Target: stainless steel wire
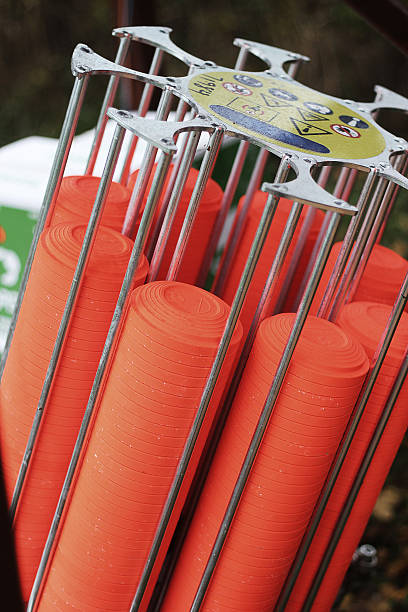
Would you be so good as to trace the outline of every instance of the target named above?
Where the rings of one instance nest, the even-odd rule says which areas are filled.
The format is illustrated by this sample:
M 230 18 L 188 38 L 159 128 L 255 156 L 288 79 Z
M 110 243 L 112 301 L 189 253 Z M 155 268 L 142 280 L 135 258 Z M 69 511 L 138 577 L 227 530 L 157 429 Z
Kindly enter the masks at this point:
M 113 137 L 106 164 L 107 171 L 102 176 L 88 224 L 64 310 L 58 330 L 37 407 L 17 478 L 10 507 L 10 520 L 14 520 L 35 444 L 45 412 L 47 402 L 58 366 L 59 361 L 77 298 L 87 266 L 94 241 L 106 200 L 113 173 L 124 135 L 123 127 L 117 126 Z
M 208 587 L 237 508 L 243 491 L 274 407 L 291 359 L 305 321 L 332 244 L 341 217 L 340 213 L 325 213 L 330 215 L 330 223 L 323 241 L 307 286 L 296 316 L 292 330 L 280 361 L 257 426 L 249 447 L 242 467 L 212 550 L 191 608 L 189 612 L 198 612 L 204 600 Z
M 276 612 L 283 612 L 288 601 L 322 517 L 346 456 L 354 437 L 374 385 L 397 326 L 405 304 L 408 284 L 408 274 L 403 284 L 400 295 L 394 307 L 375 354 L 368 374 L 344 436 L 332 465 L 330 472 L 318 501 L 293 565 L 279 599 Z
M 359 491 L 385 428 L 402 385 L 405 379 L 408 367 L 408 351 L 392 388 L 374 433 L 365 453 L 345 503 L 342 509 L 326 550 L 322 558 L 302 609 L 307 612 L 311 609 L 324 577 L 357 497 Z M 408 273 L 401 288 L 388 322 L 383 341 L 391 340 L 396 330 L 402 314 L 407 303 L 408 295 Z
M 327 317 L 330 321 L 335 321 L 336 317 L 346 300 L 348 290 L 357 270 L 361 256 L 368 239 L 376 217 L 387 186 L 387 181 L 381 177 L 378 182 L 360 229 L 350 253 L 349 259 L 346 266 L 335 293 Z
M 124 161 L 119 176 L 119 182 L 126 185 L 128 178 L 132 160 L 135 152 L 138 140 L 137 135 L 132 134 L 126 149 L 124 157 Z M 152 84 L 146 83 L 144 87 L 137 111 L 139 117 L 143 117 L 147 114 L 151 101 L 154 90 L 154 86 Z M 149 70 L 149 74 L 157 75 L 159 72 L 163 57 L 163 51 L 156 47 Z
M 89 77 L 76 77 L 64 120 L 53 163 L 47 185 L 42 205 L 22 277 L 14 311 L 11 321 L 4 349 L 0 363 L 0 379 L 2 377 L 21 306 L 24 296 L 35 253 L 41 233 L 45 226 L 50 209 L 57 196 L 72 142 L 76 129 L 79 116 L 83 102 Z
M 326 318 L 334 293 L 342 275 L 347 262 L 360 225 L 365 213 L 369 198 L 372 189 L 377 175 L 376 169 L 372 169 L 369 173 L 367 177 L 359 197 L 359 200 L 357 204 L 358 212 L 351 220 L 348 227 L 338 256 L 335 263 L 317 313 L 318 317 Z
M 248 211 L 255 193 L 259 189 L 269 153 L 266 149 L 259 149 L 257 158 L 251 175 L 246 193 L 241 210 L 237 211 L 236 219 L 232 227 L 228 241 L 220 265 L 219 271 L 216 278 L 213 290 L 215 295 L 222 297 L 224 287 L 237 246 L 241 238 L 245 220 Z
M 176 174 L 174 184 L 166 210 L 165 216 L 161 225 L 160 231 L 150 265 L 147 281 L 152 282 L 156 280 L 161 264 L 176 214 L 178 205 L 196 152 L 198 143 L 200 136 L 200 132 L 194 131 L 189 135 L 186 148 L 180 165 Z
M 223 135 L 223 129 L 216 128 L 210 138 L 200 169 L 197 179 L 183 223 L 168 271 L 167 276 L 167 280 L 175 280 L 179 271 L 187 243 L 204 190 L 212 171 L 219 151 Z
M 168 169 L 170 165 L 173 153 L 163 153 L 160 157 L 136 238 L 125 276 L 122 285 L 112 320 L 101 357 L 90 394 L 88 402 L 61 493 L 34 583 L 29 602 L 26 612 L 33 612 L 34 608 L 44 582 L 49 561 L 55 546 L 61 520 L 71 489 L 82 450 L 95 408 L 97 398 L 114 344 L 115 339 L 125 307 L 126 302 L 133 280 L 134 274 L 137 268 L 144 249 L 147 237 Z M 102 179 L 105 180 L 113 174 L 113 166 L 107 161 Z
M 109 79 L 108 84 L 102 104 L 95 129 L 94 135 L 85 171 L 85 175 L 92 175 L 103 137 L 108 119 L 106 113 L 108 108 L 113 105 L 120 79 L 118 75 L 112 75 Z M 126 57 L 130 45 L 131 39 L 129 36 L 125 36 L 120 39 L 117 53 L 115 59 L 115 63 L 122 64 Z
M 131 608 L 131 612 L 138 610 L 141 603 L 169 521 L 179 492 L 197 439 L 227 351 L 250 283 L 279 199 L 271 195 L 268 199 L 262 217 L 252 244 L 251 250 L 243 272 L 240 281 L 212 367 L 204 389 L 196 415 L 177 468 L 174 480 L 166 501 L 148 558 L 141 577 Z M 285 173 L 288 165 L 288 160 L 285 155 L 281 161 L 278 172 L 277 181 Z
M 123 224 L 122 233 L 127 236 L 131 236 L 134 230 L 142 205 L 145 194 L 157 151 L 155 146 L 148 144 L 146 148 L 140 169 L 131 196 Z M 167 119 L 169 113 L 172 100 L 172 91 L 168 88 L 164 88 L 161 96 L 156 115 L 156 120 L 163 120 Z

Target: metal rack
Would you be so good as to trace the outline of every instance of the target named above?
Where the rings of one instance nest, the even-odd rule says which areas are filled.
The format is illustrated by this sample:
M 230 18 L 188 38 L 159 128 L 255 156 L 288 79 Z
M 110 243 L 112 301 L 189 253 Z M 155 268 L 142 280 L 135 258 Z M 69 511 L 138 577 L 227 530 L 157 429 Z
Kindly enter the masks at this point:
M 77 46 L 72 57 L 74 84 L 30 253 L 28 259 L 1 365 L 2 374 L 39 239 L 49 213 L 55 203 L 90 78 L 99 75 L 110 75 L 85 173 L 92 174 L 108 118 L 114 121 L 116 126 L 50 362 L 11 505 L 11 514 L 14 518 L 50 390 L 72 314 L 126 131 L 133 135 L 121 173 L 121 182 L 126 182 L 137 139 L 144 139 L 148 144 L 129 205 L 122 232 L 130 236 L 137 220 L 157 154 L 157 165 L 96 376 L 27 609 L 33 612 L 58 538 L 58 530 L 91 421 L 98 392 L 113 349 L 132 278 L 144 250 L 149 252 L 151 263 L 148 281 L 155 280 L 180 197 L 195 155 L 199 136 L 208 133 L 208 143 L 167 276 L 170 281 L 176 277 L 204 188 L 212 172 L 225 134 L 240 141 L 224 194 L 222 205 L 199 277 L 199 285 L 204 287 L 250 145 L 259 148 L 244 202 L 235 223 L 212 292 L 220 294 L 237 246 L 252 196 L 260 186 L 269 195 L 231 308 L 230 314 L 182 456 L 131 608 L 132 612 L 139 609 L 236 324 L 280 197 L 292 199 L 293 205 L 235 373 L 235 377 L 226 400 L 225 413 L 231 404 L 257 330 L 268 309 L 268 298 L 275 286 L 304 205 L 308 210 L 292 265 L 299 257 L 316 208 L 325 211 L 325 218 L 303 289 L 299 293 L 297 315 L 212 552 L 190 612 L 199 611 L 287 371 L 341 220 L 348 224 L 345 238 L 317 315 L 332 320 L 343 304 L 352 298 L 365 265 L 392 208 L 398 188 L 408 189 L 406 176 L 407 142 L 377 125 L 374 115 L 384 107 L 408 111 L 408 100 L 380 86 L 372 103 L 361 103 L 320 94 L 293 79 L 298 65 L 307 59 L 301 55 L 243 39 L 233 41 L 240 51 L 234 69 L 225 68 L 188 54 L 171 41 L 169 28 L 130 27 L 113 30 L 120 43 L 114 63 L 104 58 L 82 43 Z M 284 610 L 362 415 L 408 297 L 408 276 L 404 281 L 346 433 L 275 610 Z M 356 478 L 330 544 L 303 609 L 309 611 L 407 373 L 408 361 L 406 357 Z M 145 84 L 137 113 L 112 107 L 120 78 L 136 79 Z M 132 41 L 153 46 L 154 54 L 149 74 L 121 66 Z M 184 77 L 159 76 L 161 61 L 166 52 L 185 63 L 188 74 Z M 163 190 L 168 209 L 152 244 L 147 242 L 156 207 Z M 320 140 L 319 113 L 333 115 L 332 134 L 333 148 L 329 150 Z M 264 72 L 243 72 L 247 55 L 252 53 L 267 64 Z M 280 159 L 274 182 L 262 183 L 265 165 L 270 156 Z M 154 121 L 145 118 L 155 87 L 162 91 Z M 289 116 L 287 102 L 296 99 L 302 105 L 303 115 Z M 274 102 L 264 97 L 262 105 L 257 89 L 278 91 Z M 324 187 L 340 167 L 333 193 Z M 359 190 L 356 206 L 347 203 L 352 190 Z M 354 119 L 354 126 L 338 122 L 340 115 Z M 175 121 L 167 119 L 176 99 Z M 165 191 L 163 185 L 169 171 L 172 177 Z M 245 97 L 251 97 L 251 105 L 242 106 Z M 365 176 L 361 190 L 356 177 Z M 261 119 L 269 109 L 271 119 Z M 285 287 L 290 288 L 290 270 Z M 354 128 L 363 125 L 362 134 Z

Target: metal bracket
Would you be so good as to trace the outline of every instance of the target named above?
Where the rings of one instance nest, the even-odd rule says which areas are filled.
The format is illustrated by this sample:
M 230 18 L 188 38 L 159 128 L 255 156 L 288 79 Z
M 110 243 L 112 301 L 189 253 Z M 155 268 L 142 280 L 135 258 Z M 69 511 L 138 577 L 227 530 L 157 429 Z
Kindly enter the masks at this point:
M 196 131 L 194 130 L 213 132 L 215 128 L 206 121 L 201 119 L 194 119 L 190 121 L 176 122 L 153 120 L 140 117 L 128 111 L 120 110 L 114 108 L 110 108 L 107 113 L 108 117 L 116 121 L 122 127 L 130 131 L 166 153 L 177 151 L 177 147 L 174 141 L 177 134 L 183 132 Z
M 236 38 L 233 43 L 234 45 L 245 49 L 252 54 L 258 57 L 267 64 L 270 69 L 275 69 L 281 71 L 286 77 L 290 76 L 283 70 L 283 65 L 288 62 L 305 61 L 310 61 L 309 57 L 272 46 L 255 42 L 240 38 Z
M 297 175 L 295 179 L 284 183 L 263 183 L 262 190 L 270 193 L 302 203 L 310 204 L 315 207 L 328 211 L 337 212 L 348 215 L 354 215 L 359 211 L 356 207 L 351 205 L 345 201 L 332 195 L 314 181 L 309 171 L 318 165 L 316 161 L 312 158 L 299 158 L 295 159 L 291 157 L 290 165 L 295 171 Z
M 142 81 L 151 84 L 160 88 L 171 87 L 175 87 L 174 79 L 169 80 L 165 77 L 151 75 L 130 69 L 115 63 L 101 56 L 95 52 L 86 44 L 80 43 L 75 47 L 71 61 L 71 69 L 74 76 L 79 78 L 91 75 L 100 74 L 115 75 Z
M 166 27 L 144 26 L 138 26 L 136 27 L 125 27 L 113 29 L 112 35 L 120 37 L 128 36 L 134 41 L 142 42 L 156 47 L 177 58 L 188 66 L 204 66 L 208 68 L 215 67 L 215 63 L 211 61 L 205 61 L 185 51 L 179 47 L 171 40 L 170 35 L 173 29 Z

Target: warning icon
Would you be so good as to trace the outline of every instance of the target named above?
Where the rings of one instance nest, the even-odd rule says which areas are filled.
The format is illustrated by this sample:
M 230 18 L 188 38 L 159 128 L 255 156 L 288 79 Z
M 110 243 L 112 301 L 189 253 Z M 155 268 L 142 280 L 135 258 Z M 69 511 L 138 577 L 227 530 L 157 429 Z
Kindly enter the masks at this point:
M 317 114 L 309 110 L 306 110 L 300 107 L 296 107 L 300 115 L 304 121 L 328 121 L 328 117 L 325 116 L 321 114 Z
M 315 125 L 307 123 L 303 121 L 298 120 L 292 117 L 289 118 L 299 134 L 303 136 L 320 136 L 332 133 L 324 129 Z

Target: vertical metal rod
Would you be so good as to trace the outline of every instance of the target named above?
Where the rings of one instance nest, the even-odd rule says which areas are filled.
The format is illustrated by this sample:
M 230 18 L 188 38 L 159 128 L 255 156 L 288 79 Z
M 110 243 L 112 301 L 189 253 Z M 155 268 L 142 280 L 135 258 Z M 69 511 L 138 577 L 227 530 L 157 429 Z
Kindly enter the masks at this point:
M 376 218 L 387 183 L 385 179 L 379 179 L 375 192 L 372 198 L 366 215 L 364 219 L 360 230 L 358 234 L 343 275 L 341 279 L 336 292 L 333 298 L 332 305 L 328 313 L 327 318 L 334 322 L 338 313 L 345 301 L 348 290 L 356 272 L 361 255 L 370 234 L 371 229 Z
M 386 214 L 381 228 L 378 233 L 377 240 L 378 244 L 381 240 L 384 232 L 390 215 L 393 209 L 397 195 L 399 190 L 399 185 L 395 184 L 391 202 Z M 407 170 L 408 164 L 408 153 L 406 150 L 403 155 L 400 156 L 400 159 L 396 160 L 394 167 L 405 176 Z
M 197 280 L 197 285 L 203 287 L 209 272 L 212 260 L 216 251 L 217 247 L 225 221 L 238 185 L 243 166 L 246 158 L 249 147 L 249 142 L 241 139 L 225 189 L 222 199 L 220 209 L 216 218 L 209 242 L 206 251 Z M 243 70 L 248 53 L 248 51 L 245 47 L 241 47 L 235 65 L 235 70 Z
M 198 130 L 190 133 L 188 141 L 177 175 L 167 208 L 153 255 L 151 261 L 148 275 L 147 282 L 152 282 L 156 280 L 159 271 L 170 234 L 177 211 L 177 208 L 193 161 L 201 134 Z
M 109 79 L 108 84 L 102 104 L 97 122 L 91 147 L 85 171 L 85 175 L 92 175 L 103 137 L 108 119 L 106 113 L 108 108 L 113 105 L 119 82 L 120 77 L 116 75 L 112 75 Z M 125 36 L 120 39 L 117 53 L 114 62 L 119 65 L 124 62 L 131 40 L 131 36 Z
M 240 47 L 237 59 L 234 68 L 237 70 L 243 70 L 248 54 L 248 49 L 244 47 Z
M 373 248 L 376 243 L 379 232 L 389 210 L 393 203 L 393 196 L 395 196 L 398 190 L 396 185 L 390 181 L 387 187 L 376 216 L 357 266 L 356 270 L 350 284 L 349 288 L 345 297 L 345 301 L 348 302 L 352 300 L 357 289 L 362 276 Z
M 10 520 L 14 521 L 19 501 L 37 437 L 44 414 L 45 409 L 64 344 L 71 318 L 93 246 L 100 219 L 102 213 L 124 135 L 124 129 L 117 125 L 112 141 L 104 171 L 101 179 L 93 208 L 86 231 L 64 310 L 58 330 L 52 353 L 45 377 L 33 422 L 16 482 L 10 508 Z
M 260 149 L 258 155 L 248 186 L 244 201 L 241 209 L 237 214 L 235 221 L 231 229 L 224 256 L 221 261 L 219 273 L 213 291 L 215 295 L 222 296 L 224 287 L 237 246 L 241 238 L 247 213 L 251 204 L 255 193 L 259 188 L 269 153 L 266 149 Z
M 133 231 L 142 205 L 150 174 L 154 164 L 157 148 L 150 144 L 146 148 L 141 166 L 139 170 L 138 176 L 131 195 L 122 230 L 122 233 L 127 236 L 131 235 Z M 156 120 L 165 120 L 168 116 L 172 99 L 172 91 L 167 87 L 163 90 L 156 114 Z
M 15 329 L 19 312 L 20 310 L 40 235 L 45 225 L 52 202 L 57 196 L 71 145 L 75 132 L 89 77 L 87 76 L 81 78 L 76 77 L 64 120 L 53 163 L 47 185 L 38 220 L 26 262 L 19 290 L 4 349 L 0 363 L 0 379 L 1 379 Z
M 350 447 L 373 388 L 402 313 L 406 302 L 406 296 L 408 284 L 408 273 L 403 284 L 399 298 L 395 304 L 373 359 L 372 365 L 365 381 L 348 426 L 333 463 L 327 479 L 322 491 L 290 572 L 279 599 L 275 612 L 283 612 L 291 594 L 325 510 L 330 496 L 333 490 L 348 451 Z
M 309 612 L 312 606 L 337 545 L 342 534 L 347 521 L 374 454 L 391 413 L 393 407 L 397 398 L 398 392 L 402 385 L 408 368 L 408 352 L 399 373 L 396 378 L 390 395 L 386 403 L 374 433 L 366 451 L 363 459 L 345 503 L 342 509 L 326 550 L 323 556 L 302 610 Z M 386 327 L 392 326 L 394 334 L 407 302 L 408 293 L 408 274 L 407 274 Z
M 186 248 L 187 244 L 201 199 L 218 154 L 223 136 L 223 129 L 216 128 L 210 138 L 200 169 L 199 173 L 182 226 L 169 268 L 167 275 L 167 280 L 175 280 L 179 271 Z
M 358 171 L 354 168 L 353 167 L 350 171 L 349 175 L 345 184 L 342 194 L 342 199 L 348 201 L 350 197 L 356 179 L 358 175 Z
M 267 315 L 269 309 L 268 304 L 268 298 L 272 295 L 291 241 L 293 237 L 303 207 L 302 203 L 294 202 L 271 267 L 269 272 L 268 277 L 254 316 L 236 367 L 234 372 L 234 376 L 229 388 L 222 410 L 222 420 L 219 429 L 222 430 L 236 393 L 258 329 L 260 324 Z M 214 442 L 218 444 L 218 437 Z
M 255 431 L 222 522 L 214 545 L 191 608 L 189 612 L 198 612 L 204 600 L 210 581 L 233 519 L 261 442 L 268 424 L 292 356 L 302 330 L 315 292 L 325 264 L 341 217 L 340 213 L 329 213 L 331 218 L 327 233 L 323 241 L 304 295 L 300 305 L 288 340 L 271 386 Z
M 288 68 L 288 75 L 292 77 L 293 78 L 296 74 L 301 63 L 301 61 L 300 60 L 296 60 L 298 61 L 291 62 Z
M 357 205 L 358 213 L 351 219 L 337 259 L 327 285 L 320 305 L 317 314 L 318 317 L 326 318 L 329 307 L 335 291 L 349 257 L 358 229 L 360 223 L 365 213 L 369 197 L 376 178 L 376 169 L 371 169 L 367 177 L 359 198 Z
M 278 313 L 281 312 L 295 273 L 298 267 L 301 256 L 314 220 L 316 215 L 316 208 L 310 207 L 306 214 L 296 242 L 293 254 L 289 263 L 289 266 L 283 282 L 279 297 L 275 306 L 274 313 Z
M 211 264 L 213 258 L 216 251 L 221 233 L 229 210 L 238 185 L 249 147 L 249 142 L 241 140 L 223 195 L 219 212 L 216 219 L 207 249 L 205 254 L 197 281 L 197 285 L 202 287 L 205 283 Z
M 281 290 L 280 295 L 277 301 L 274 312 L 277 313 L 281 312 L 296 270 L 314 220 L 316 216 L 317 210 L 315 207 L 310 206 L 307 212 L 296 242 L 293 254 L 290 261 L 289 265 Z M 324 188 L 329 177 L 331 166 L 324 166 L 321 170 L 317 183 Z
M 137 135 L 132 134 L 125 153 L 124 162 L 119 177 L 119 182 L 126 185 L 128 178 L 132 161 L 138 141 Z M 137 112 L 138 116 L 143 117 L 147 114 L 150 104 L 154 89 L 154 84 L 145 83 Z M 149 70 L 149 74 L 153 75 L 157 75 L 160 69 L 163 55 L 163 51 L 157 48 L 156 47 L 154 54 Z
M 293 308 L 297 308 L 305 289 L 307 281 L 309 277 L 315 261 L 316 256 L 320 248 L 323 238 L 326 234 L 330 221 L 330 217 L 326 215 L 321 227 L 307 266 L 294 303 Z M 349 168 L 343 167 L 339 174 L 333 194 L 337 199 L 341 197 L 343 189 L 346 184 L 349 173 Z M 322 186 L 325 187 L 329 175 L 324 174 L 323 178 L 325 182 Z
M 152 229 L 146 248 L 146 255 L 149 261 L 152 259 L 160 231 L 162 227 L 169 203 L 175 188 L 175 183 L 179 173 L 189 141 L 189 134 L 183 133 L 180 139 L 175 134 L 175 140 L 178 145 L 178 154 L 176 158 L 173 162 L 172 171 L 165 190 L 161 205 L 158 212 L 157 221 Z M 186 103 L 180 100 L 176 111 L 174 122 L 178 122 L 183 120 L 189 107 Z M 179 195 L 181 198 L 181 191 L 184 186 L 184 182 Z
M 130 612 L 136 612 L 139 608 L 158 554 L 175 504 L 198 436 L 220 372 L 227 351 L 236 325 L 238 317 L 269 229 L 278 201 L 277 197 L 270 195 L 265 206 L 262 217 L 252 244 L 250 252 L 225 326 L 210 373 L 205 386 L 196 415 L 176 471 L 175 477 L 168 495 L 150 551 L 133 601 Z M 281 161 L 277 180 L 286 170 L 289 160 L 284 156 Z
M 236 378 L 239 378 L 244 368 L 255 338 L 256 333 L 262 320 L 266 317 L 269 310 L 268 303 L 271 298 L 276 285 L 286 256 L 300 217 L 303 207 L 302 203 L 294 202 L 287 221 L 266 282 L 246 339 L 242 354 L 242 365 L 239 364 L 237 369 Z
M 77 439 L 53 520 L 34 583 L 27 609 L 27 612 L 33 612 L 48 567 L 51 554 L 55 547 L 58 530 L 74 477 L 89 426 L 94 410 L 98 394 L 113 346 L 115 337 L 133 280 L 136 271 L 145 246 L 146 240 L 161 191 L 173 154 L 169 153 L 161 156 L 154 176 L 152 188 L 149 194 L 126 272 L 115 309 L 105 344 L 95 377 Z

